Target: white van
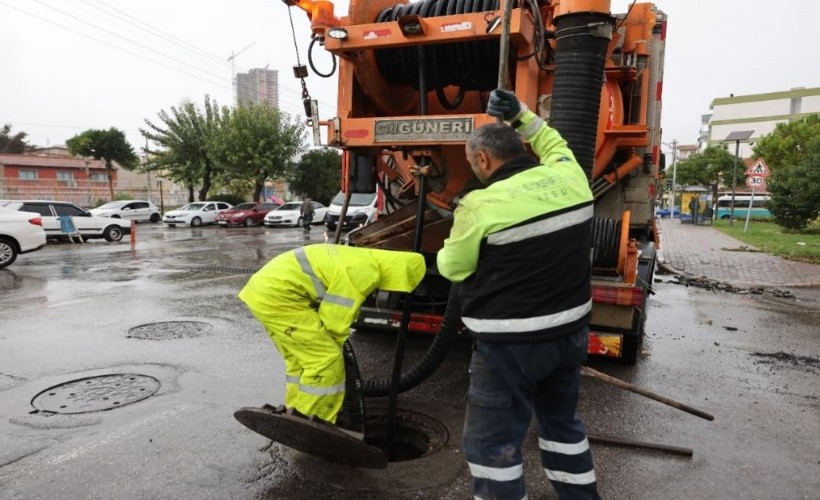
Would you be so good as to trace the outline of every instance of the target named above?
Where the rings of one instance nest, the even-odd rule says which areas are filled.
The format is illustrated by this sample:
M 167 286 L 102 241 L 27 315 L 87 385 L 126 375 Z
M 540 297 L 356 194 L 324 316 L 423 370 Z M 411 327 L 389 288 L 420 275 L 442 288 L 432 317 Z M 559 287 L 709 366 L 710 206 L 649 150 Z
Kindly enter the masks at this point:
M 352 194 L 345 218 L 342 224 L 342 229 L 347 230 L 362 226 L 375 221 L 381 208 L 381 197 L 379 191 L 371 193 L 356 193 Z M 332 199 L 324 219 L 324 223 L 329 230 L 335 230 L 338 224 L 345 198 L 345 193 L 341 191 Z

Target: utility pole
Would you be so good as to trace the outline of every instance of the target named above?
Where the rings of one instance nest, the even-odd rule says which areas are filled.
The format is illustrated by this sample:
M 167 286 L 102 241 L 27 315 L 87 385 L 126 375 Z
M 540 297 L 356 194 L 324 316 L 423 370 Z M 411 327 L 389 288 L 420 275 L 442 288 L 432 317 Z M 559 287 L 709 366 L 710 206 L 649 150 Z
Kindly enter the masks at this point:
M 672 161 L 673 177 L 672 181 L 671 198 L 671 210 L 670 219 L 674 219 L 675 215 L 676 184 L 676 169 L 677 165 L 678 143 L 675 138 L 671 143 L 673 157 Z
M 236 73 L 236 67 L 235 63 L 236 57 L 256 44 L 253 42 L 248 45 L 242 49 L 237 52 L 232 51 L 231 56 L 226 60 L 231 63 L 231 77 L 233 92 L 233 96 L 234 104 L 237 104 L 238 90 L 237 86 Z

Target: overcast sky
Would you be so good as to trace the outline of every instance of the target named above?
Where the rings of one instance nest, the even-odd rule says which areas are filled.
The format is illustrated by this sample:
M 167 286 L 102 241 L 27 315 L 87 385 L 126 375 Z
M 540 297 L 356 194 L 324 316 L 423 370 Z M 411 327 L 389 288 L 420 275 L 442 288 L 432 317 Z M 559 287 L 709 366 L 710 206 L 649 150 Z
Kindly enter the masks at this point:
M 188 99 L 201 104 L 206 93 L 222 104 L 232 104 L 231 65 L 226 61 L 234 52 L 237 71 L 266 66 L 279 71 L 281 109 L 302 115 L 299 82 L 291 76 L 296 57 L 287 9 L 281 0 L 0 0 L 0 46 L 4 47 L 0 61 L 0 124 L 11 123 L 14 131 L 25 131 L 34 145 L 64 144 L 66 139 L 86 129 L 116 127 L 124 131 L 135 149 L 145 146 L 138 129 L 146 118 L 156 121 L 157 113 Z M 815 0 L 784 0 L 777 3 L 759 0 L 664 0 L 656 4 L 669 15 L 663 98 L 663 141 L 696 142 L 701 118 L 714 98 L 786 90 L 795 87 L 820 87 L 820 68 L 817 44 L 820 3 Z M 324 79 L 312 74 L 307 80 L 311 96 L 319 99 L 322 118 L 334 115 L 336 96 L 335 78 Z M 310 23 L 301 10 L 292 9 L 301 59 L 306 63 Z M 612 0 L 612 12 L 626 12 L 629 0 Z M 327 54 L 320 51 L 315 60 L 320 69 L 330 69 Z M 337 15 L 346 15 L 348 0 L 337 1 Z

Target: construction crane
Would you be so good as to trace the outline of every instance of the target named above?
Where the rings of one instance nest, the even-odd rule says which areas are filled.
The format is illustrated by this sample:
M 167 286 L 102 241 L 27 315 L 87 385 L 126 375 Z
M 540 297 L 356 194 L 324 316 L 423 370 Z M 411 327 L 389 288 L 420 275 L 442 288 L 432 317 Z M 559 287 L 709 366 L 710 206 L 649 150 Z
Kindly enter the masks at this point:
M 233 101 L 236 102 L 237 98 L 237 93 L 236 66 L 235 61 L 237 56 L 254 46 L 257 42 L 252 42 L 237 52 L 232 51 L 231 56 L 227 60 L 227 62 L 231 63 L 231 76 L 233 92 Z

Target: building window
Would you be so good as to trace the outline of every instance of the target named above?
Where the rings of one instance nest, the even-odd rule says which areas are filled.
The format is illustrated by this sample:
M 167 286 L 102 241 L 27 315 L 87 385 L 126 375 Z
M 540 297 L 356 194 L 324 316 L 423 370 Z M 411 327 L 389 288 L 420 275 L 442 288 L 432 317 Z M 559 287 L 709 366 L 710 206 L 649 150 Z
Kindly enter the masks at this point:
M 93 182 L 107 182 L 107 177 L 105 173 L 96 172 L 94 173 L 90 173 L 89 176 L 89 180 Z
M 37 180 L 37 171 L 35 170 L 20 170 L 18 174 L 19 175 L 19 179 L 24 180 Z
M 74 179 L 73 172 L 69 171 L 57 171 L 56 173 L 57 177 L 57 181 L 62 185 L 71 186 L 76 186 L 76 183 Z

